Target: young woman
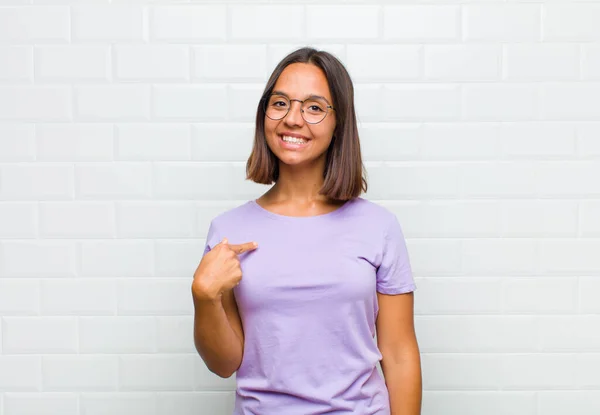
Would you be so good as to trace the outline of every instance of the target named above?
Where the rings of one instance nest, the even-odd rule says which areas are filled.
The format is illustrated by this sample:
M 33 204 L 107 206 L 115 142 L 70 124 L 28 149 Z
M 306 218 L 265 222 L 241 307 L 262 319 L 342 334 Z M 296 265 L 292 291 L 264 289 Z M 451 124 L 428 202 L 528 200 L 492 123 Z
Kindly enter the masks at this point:
M 302 47 L 279 62 L 268 82 L 258 106 L 253 150 L 247 163 L 247 178 L 259 183 L 274 184 L 264 195 L 223 213 L 212 220 L 203 257 L 195 273 L 192 290 L 195 308 L 194 337 L 196 348 L 209 369 L 221 377 L 237 376 L 235 415 L 307 415 L 330 414 L 381 415 L 418 415 L 421 407 L 421 378 L 420 357 L 413 324 L 413 292 L 415 288 L 403 234 L 395 215 L 381 206 L 360 197 L 366 189 L 354 106 L 352 81 L 342 63 L 329 53 Z M 380 359 L 383 378 L 375 366 Z

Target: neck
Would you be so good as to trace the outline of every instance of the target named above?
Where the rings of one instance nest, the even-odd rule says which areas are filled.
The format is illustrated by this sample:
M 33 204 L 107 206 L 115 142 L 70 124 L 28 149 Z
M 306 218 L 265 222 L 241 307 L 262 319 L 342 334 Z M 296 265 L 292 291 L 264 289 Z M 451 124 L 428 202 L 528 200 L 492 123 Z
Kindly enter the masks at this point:
M 280 163 L 278 179 L 271 191 L 273 197 L 280 200 L 292 200 L 302 202 L 308 202 L 317 200 L 326 201 L 326 197 L 318 193 L 324 182 L 323 176 L 325 165 L 324 160 L 309 166 L 291 166 Z

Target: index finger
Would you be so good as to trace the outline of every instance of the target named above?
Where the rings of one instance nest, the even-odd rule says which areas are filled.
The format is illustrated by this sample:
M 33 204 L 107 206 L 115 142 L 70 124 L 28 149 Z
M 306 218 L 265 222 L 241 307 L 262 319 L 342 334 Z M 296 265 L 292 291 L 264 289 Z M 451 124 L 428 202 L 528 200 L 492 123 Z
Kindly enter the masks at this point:
M 256 242 L 247 242 L 249 243 L 237 244 L 228 244 L 229 248 L 233 250 L 236 254 L 240 254 L 248 251 L 256 249 L 258 245 Z

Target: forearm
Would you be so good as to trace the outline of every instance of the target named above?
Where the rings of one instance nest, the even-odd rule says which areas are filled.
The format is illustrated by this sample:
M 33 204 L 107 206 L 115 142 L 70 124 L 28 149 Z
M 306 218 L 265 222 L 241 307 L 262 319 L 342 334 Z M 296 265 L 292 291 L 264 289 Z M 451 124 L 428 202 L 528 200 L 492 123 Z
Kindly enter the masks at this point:
M 197 350 L 209 369 L 214 373 L 225 378 L 229 377 L 239 368 L 242 358 L 243 350 L 243 346 L 242 342 L 229 323 L 227 316 L 220 300 L 214 301 L 195 302 L 194 327 L 194 342 Z
M 394 360 L 391 358 L 383 358 L 382 363 L 382 368 L 390 399 L 391 415 L 421 415 L 422 389 L 422 381 L 420 359 L 418 351 Z

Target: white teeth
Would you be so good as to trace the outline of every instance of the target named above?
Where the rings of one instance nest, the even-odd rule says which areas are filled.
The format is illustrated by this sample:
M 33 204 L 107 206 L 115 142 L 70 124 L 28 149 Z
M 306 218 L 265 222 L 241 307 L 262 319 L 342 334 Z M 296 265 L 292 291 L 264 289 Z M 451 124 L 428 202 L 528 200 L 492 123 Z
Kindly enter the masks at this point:
M 305 143 L 308 141 L 300 138 L 286 136 L 282 136 L 283 141 L 287 142 L 300 144 Z

